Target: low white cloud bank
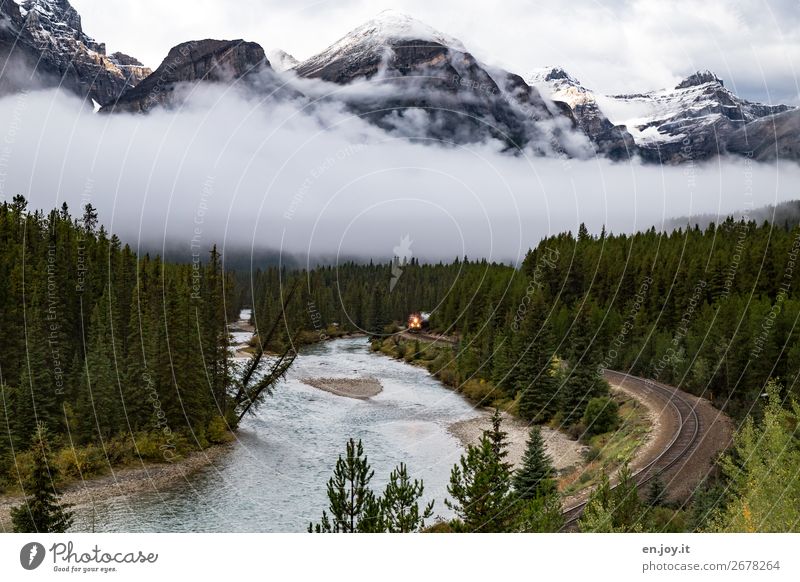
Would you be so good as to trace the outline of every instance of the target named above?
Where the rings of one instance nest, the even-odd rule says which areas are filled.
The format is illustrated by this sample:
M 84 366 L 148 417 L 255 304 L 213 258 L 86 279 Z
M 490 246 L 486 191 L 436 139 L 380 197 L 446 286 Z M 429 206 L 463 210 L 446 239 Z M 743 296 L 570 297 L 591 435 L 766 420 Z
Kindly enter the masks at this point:
M 291 103 L 260 103 L 219 87 L 205 87 L 180 111 L 156 111 L 147 115 L 94 114 L 75 99 L 54 91 L 29 93 L 0 99 L 0 195 L 4 201 L 22 193 L 34 208 L 49 209 L 67 202 L 75 216 L 87 201 L 99 209 L 101 223 L 133 246 L 151 249 L 177 245 L 205 249 L 215 243 L 228 249 L 277 249 L 294 255 L 327 256 L 360 255 L 388 261 L 404 236 L 410 236 L 412 255 L 424 259 L 447 259 L 463 255 L 516 262 L 544 236 L 576 228 L 582 221 L 593 231 L 631 232 L 678 216 L 727 213 L 797 198 L 800 168 L 797 164 L 756 164 L 738 158 L 672 168 L 637 164 L 534 158 L 500 153 L 496 144 L 461 147 L 414 143 L 391 136 L 330 104 L 308 112 Z

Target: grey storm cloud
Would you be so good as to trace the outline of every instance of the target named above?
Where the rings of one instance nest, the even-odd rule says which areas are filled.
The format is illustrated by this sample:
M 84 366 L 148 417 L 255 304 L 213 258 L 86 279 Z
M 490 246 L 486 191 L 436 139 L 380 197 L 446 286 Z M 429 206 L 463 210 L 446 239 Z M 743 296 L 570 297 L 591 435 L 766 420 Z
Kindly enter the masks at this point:
M 673 167 L 610 162 L 602 159 L 556 159 L 501 153 L 499 143 L 459 147 L 412 142 L 397 133 L 387 133 L 350 114 L 336 103 L 264 100 L 220 85 L 197 88 L 181 109 L 152 111 L 149 115 L 94 114 L 77 99 L 57 91 L 39 91 L 0 99 L 0 140 L 4 135 L 0 195 L 7 200 L 16 193 L 24 194 L 35 208 L 49 209 L 67 202 L 74 212 L 88 201 L 98 208 L 102 224 L 132 245 L 149 249 L 174 246 L 207 248 L 212 244 L 239 249 L 278 249 L 289 254 L 330 257 L 355 255 L 389 260 L 400 241 L 409 236 L 415 257 L 434 259 L 464 255 L 516 262 L 544 236 L 576 228 L 583 221 L 595 232 L 603 225 L 615 232 L 629 232 L 685 215 L 721 214 L 796 198 L 800 165 L 758 165 L 739 159 Z

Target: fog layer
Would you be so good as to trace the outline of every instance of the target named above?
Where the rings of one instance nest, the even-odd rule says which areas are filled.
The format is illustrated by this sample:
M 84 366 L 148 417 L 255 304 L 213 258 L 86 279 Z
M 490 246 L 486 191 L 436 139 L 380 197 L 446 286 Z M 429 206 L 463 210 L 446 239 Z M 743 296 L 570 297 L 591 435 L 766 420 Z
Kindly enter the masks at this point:
M 395 137 L 330 104 L 307 109 L 302 105 L 249 98 L 229 88 L 211 86 L 198 89 L 181 109 L 156 111 L 147 115 L 95 114 L 78 100 L 56 91 L 32 92 L 0 99 L 0 200 L 22 193 L 34 208 L 49 209 L 67 202 L 75 215 L 89 201 L 99 210 L 101 223 L 131 245 L 150 249 L 171 246 L 206 248 L 215 243 L 226 248 L 277 249 L 284 253 L 328 257 L 356 255 L 388 261 L 408 235 L 411 255 L 428 260 L 464 255 L 516 262 L 545 235 L 574 229 L 583 221 L 595 233 L 604 225 L 613 232 L 628 232 L 667 222 L 673 217 L 701 214 L 721 214 L 797 198 L 800 169 L 796 164 L 759 165 L 740 158 L 666 168 L 594 159 L 581 161 L 502 154 L 497 144 L 461 147 Z

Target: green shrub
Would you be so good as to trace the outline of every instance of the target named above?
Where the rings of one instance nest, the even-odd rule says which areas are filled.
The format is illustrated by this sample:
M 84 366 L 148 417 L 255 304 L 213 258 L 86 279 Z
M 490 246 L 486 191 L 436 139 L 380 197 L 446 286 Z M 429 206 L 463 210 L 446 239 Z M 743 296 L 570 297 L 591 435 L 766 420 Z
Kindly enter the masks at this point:
M 602 451 L 600 447 L 596 446 L 592 446 L 583 451 L 583 456 L 586 462 L 589 463 L 596 460 L 600 458 Z
M 108 440 L 105 444 L 105 454 L 109 464 L 118 464 L 130 462 L 136 457 L 133 447 L 133 441 L 129 434 L 124 434 Z
M 137 433 L 134 438 L 139 457 L 144 460 L 159 462 L 171 461 L 178 457 L 189 448 L 188 444 L 184 438 L 174 433 L 168 437 L 161 432 L 154 432 L 150 433 Z
M 619 423 L 619 405 L 613 400 L 606 397 L 592 398 L 587 405 L 582 421 L 586 428 L 587 436 L 596 435 L 606 433 L 615 430 Z
M 422 530 L 422 533 L 453 533 L 459 529 L 458 519 L 451 522 L 445 521 L 438 517 L 437 521 L 430 526 Z M 454 525 L 456 526 L 454 529 Z
M 571 425 L 567 430 L 567 433 L 572 439 L 577 440 L 581 439 L 584 435 L 586 431 L 586 428 L 581 421 L 579 423 Z
M 453 387 L 457 385 L 457 380 L 455 371 L 449 368 L 441 368 L 435 373 L 437 377 L 440 381 L 446 385 Z
M 461 389 L 462 393 L 470 399 L 476 402 L 487 404 L 492 397 L 497 395 L 493 385 L 483 380 L 472 379 L 464 383 Z
M 220 444 L 228 442 L 233 438 L 228 428 L 226 421 L 221 416 L 216 416 L 211 421 L 206 432 L 206 436 L 209 442 L 213 444 Z
M 18 487 L 20 483 L 29 480 L 33 472 L 34 464 L 34 457 L 31 451 L 16 453 L 12 458 L 12 462 L 8 472 L 8 480 L 11 486 Z
M 61 449 L 54 455 L 54 462 L 60 473 L 66 477 L 71 478 L 85 478 L 97 475 L 103 472 L 108 466 L 105 454 L 102 449 L 94 445 L 88 445 L 81 447 L 69 447 Z

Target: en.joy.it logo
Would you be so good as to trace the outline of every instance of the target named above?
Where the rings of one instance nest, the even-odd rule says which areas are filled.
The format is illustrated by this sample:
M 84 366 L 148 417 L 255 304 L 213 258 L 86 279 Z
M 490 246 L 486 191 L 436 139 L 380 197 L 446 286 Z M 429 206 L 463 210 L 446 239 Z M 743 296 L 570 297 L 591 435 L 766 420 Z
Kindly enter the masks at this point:
M 45 557 L 46 553 L 44 546 L 37 542 L 30 542 L 23 546 L 20 552 L 20 562 L 23 568 L 27 570 L 33 570 L 39 567 L 42 563 Z

